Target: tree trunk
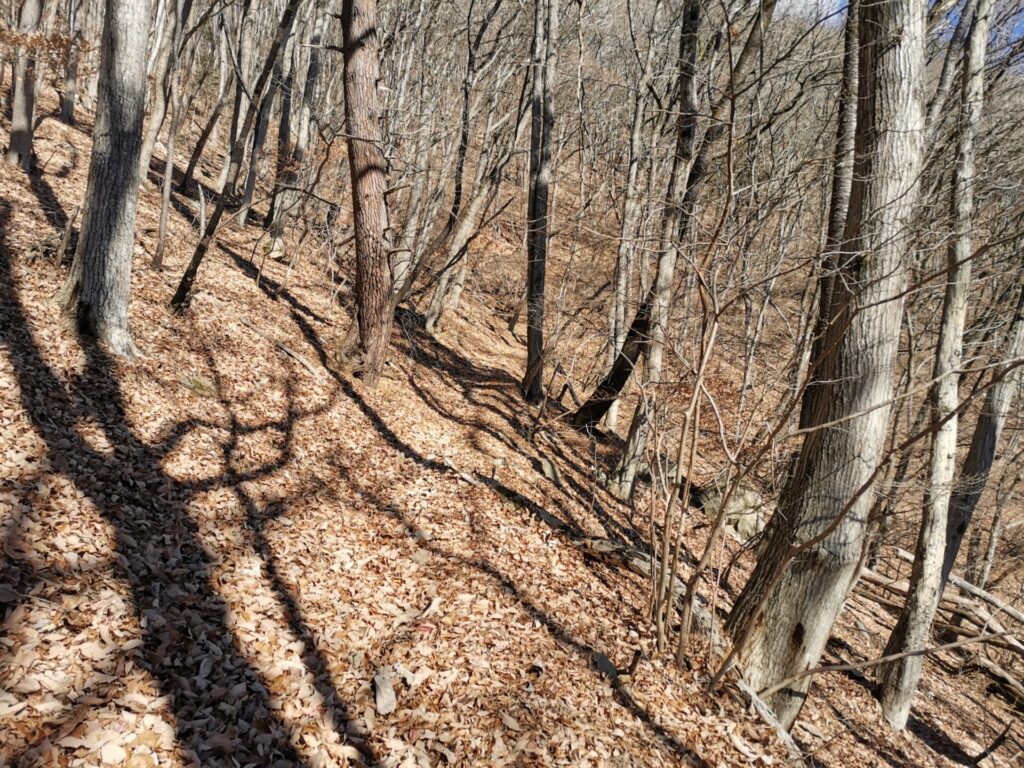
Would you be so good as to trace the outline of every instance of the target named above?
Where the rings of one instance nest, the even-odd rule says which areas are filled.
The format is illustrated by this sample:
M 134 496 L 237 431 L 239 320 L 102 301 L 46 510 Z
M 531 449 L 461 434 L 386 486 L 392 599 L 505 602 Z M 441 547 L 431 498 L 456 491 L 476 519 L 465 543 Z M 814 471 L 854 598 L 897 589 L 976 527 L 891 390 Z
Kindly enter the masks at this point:
M 311 36 L 309 41 L 310 53 L 298 116 L 298 126 L 294 147 L 290 149 L 286 164 L 279 170 L 267 223 L 273 239 L 272 252 L 281 253 L 285 226 L 289 215 L 298 198 L 298 192 L 292 188 L 298 184 L 300 170 L 310 143 L 312 108 L 321 71 L 320 57 L 324 20 L 324 16 L 314 9 L 315 17 Z M 282 113 L 282 122 L 286 119 Z
M 149 108 L 149 115 L 145 131 L 140 158 L 140 179 L 145 180 L 150 169 L 151 158 L 166 115 L 169 93 L 171 64 L 175 46 L 175 32 L 179 24 L 176 8 L 166 10 L 162 1 L 158 8 L 156 23 L 162 35 L 162 43 L 155 61 L 154 82 Z M 166 23 L 161 13 L 162 8 L 168 17 Z
M 539 403 L 543 396 L 544 342 L 543 338 L 546 267 L 549 221 L 549 196 L 551 180 L 551 149 L 554 120 L 553 93 L 557 55 L 558 0 L 535 0 L 535 12 L 529 193 L 527 223 L 527 272 L 526 289 L 527 329 L 527 358 L 522 387 L 527 402 Z
M 218 40 L 219 74 L 217 99 L 190 158 L 179 190 L 184 194 L 188 194 L 196 170 L 215 127 L 220 118 L 225 104 L 227 88 L 231 78 L 225 39 L 226 32 L 222 29 L 218 34 Z
M 615 267 L 612 299 L 609 308 L 608 353 L 607 364 L 609 371 L 614 364 L 626 335 L 625 319 L 632 267 L 636 248 L 635 242 L 641 210 L 638 180 L 643 149 L 641 142 L 647 104 L 649 97 L 648 91 L 656 46 L 651 34 L 643 66 L 636 86 L 631 123 L 622 217 Z M 605 420 L 607 430 L 614 432 L 617 426 L 619 400 L 617 399 L 610 404 Z M 652 11 L 652 32 L 657 22 L 661 5 L 659 0 Z
M 148 37 L 150 4 L 148 0 L 106 0 L 98 86 L 98 106 L 80 236 L 72 268 L 63 290 L 65 310 L 75 317 L 80 331 L 107 343 L 114 353 L 130 358 L 137 353 L 128 328 L 131 269 L 139 188 L 138 173 L 146 90 L 146 49 Z
M 236 146 L 240 145 L 239 166 L 244 162 L 246 133 L 242 128 L 242 124 L 252 105 L 249 100 L 247 79 L 251 68 L 252 50 L 251 22 L 249 15 L 252 0 L 245 0 L 238 13 L 238 46 L 235 77 L 235 93 L 228 142 L 228 150 L 225 155 L 217 186 L 218 191 L 224 191 L 227 187 L 236 150 Z
M 393 317 L 391 310 L 390 237 L 386 196 L 387 168 L 382 149 L 379 99 L 376 87 L 380 77 L 376 25 L 376 0 L 345 0 L 342 9 L 344 65 L 345 119 L 354 216 L 356 256 L 356 294 L 358 310 L 359 343 L 362 360 L 361 376 L 369 387 L 375 387 L 383 371 Z
M 649 387 L 656 388 L 661 374 L 665 333 L 670 309 L 676 264 L 688 226 L 684 221 L 694 214 L 693 206 L 685 207 L 685 193 L 682 205 L 678 204 L 679 188 L 688 174 L 696 140 L 697 110 L 696 62 L 700 22 L 700 4 L 694 0 L 686 4 L 680 38 L 679 57 L 678 97 L 680 105 L 677 126 L 675 151 L 673 155 L 666 198 L 667 204 L 662 216 L 658 261 L 655 278 L 650 288 L 649 301 L 652 324 L 649 335 L 645 334 L 646 354 L 646 382 Z M 636 476 L 646 449 L 653 392 L 644 392 L 639 399 L 630 426 L 625 447 L 616 467 L 608 489 L 623 501 L 631 496 Z
M 19 49 L 16 61 L 13 82 L 13 96 L 9 147 L 6 153 L 6 162 L 11 165 L 20 166 L 26 173 L 30 172 L 33 160 L 34 115 L 35 106 L 36 60 L 30 44 L 23 44 Z M 42 13 L 42 0 L 24 0 L 20 10 L 18 31 L 21 36 L 30 37 L 36 33 Z
M 590 397 L 571 417 L 571 422 L 578 427 L 590 430 L 602 420 L 610 406 L 620 395 L 642 355 L 646 353 L 659 294 L 659 286 L 654 281 L 645 293 L 614 364 L 599 383 Z M 689 169 L 681 201 L 677 204 L 680 210 L 677 239 L 680 243 L 685 240 L 707 175 L 711 151 L 728 129 L 727 118 L 732 96 L 728 91 L 716 103 L 711 113 L 708 127 L 692 159 L 687 157 Z M 770 26 L 777 0 L 764 0 L 753 22 L 750 32 L 732 73 L 732 82 L 742 84 L 759 58 L 765 30 Z
M 279 59 L 274 66 L 274 72 L 269 91 L 261 101 L 259 109 L 249 157 L 249 162 L 240 202 L 240 207 L 236 215 L 236 222 L 240 228 L 246 225 L 255 190 L 259 169 L 259 162 L 265 142 L 268 130 L 274 102 L 281 76 L 281 64 Z
M 821 359 L 812 361 L 825 379 L 835 382 L 826 396 L 819 387 L 804 394 L 812 398 L 811 421 L 819 427 L 806 435 L 799 459 L 784 487 L 763 553 L 727 620 L 745 678 L 755 690 L 763 690 L 817 664 L 860 564 L 871 490 L 884 449 L 892 384 L 892 371 L 899 337 L 909 224 L 915 205 L 921 161 L 924 118 L 920 87 L 924 73 L 924 27 L 926 4 L 921 0 L 864 0 L 861 7 L 858 124 L 854 179 L 844 240 L 853 258 L 845 260 L 834 286 L 835 321 L 828 327 Z M 791 727 L 805 699 L 808 677 L 770 696 L 768 702 L 784 726 Z
M 818 283 L 818 308 L 812 340 L 811 359 L 821 360 L 824 353 L 821 347 L 830 324 L 834 321 L 833 290 L 836 274 L 843 261 L 843 234 L 845 229 L 853 180 L 854 152 L 857 122 L 859 18 L 859 0 L 851 0 L 848 6 L 844 42 L 842 85 L 840 90 L 829 214 L 825 243 L 823 262 Z M 799 426 L 807 429 L 811 420 L 810 408 L 815 398 L 805 397 L 802 403 Z M 817 386 L 828 386 L 827 382 L 820 382 L 818 372 L 811 368 L 807 389 Z
M 229 157 L 228 172 L 221 196 L 204 230 L 201 238 L 171 300 L 171 305 L 176 313 L 183 313 L 189 307 L 199 269 L 216 236 L 218 228 L 228 205 L 235 202 L 237 185 L 244 154 L 245 142 L 241 139 L 233 143 Z M 273 41 L 261 72 L 252 91 L 257 101 L 249 104 L 239 133 L 240 137 L 247 137 L 252 128 L 275 61 L 290 32 L 301 0 L 289 0 L 285 7 Z M 247 12 L 248 0 L 242 11 Z
M 1021 375 L 1019 367 L 1009 370 L 1005 368 L 995 370 L 995 377 L 988 389 L 983 407 L 976 423 L 968 453 L 961 468 L 956 488 L 951 499 L 942 572 L 942 584 L 947 581 L 957 558 L 963 538 L 972 520 L 975 509 L 988 480 L 994 462 L 996 449 L 1018 388 Z M 1006 347 L 1006 359 L 1019 360 L 1024 354 L 1024 290 L 1020 291 L 1015 315 L 1009 330 Z
M 887 644 L 885 655 L 904 653 L 926 647 L 944 583 L 941 576 L 949 509 L 957 452 L 959 380 L 972 265 L 972 230 L 974 221 L 975 139 L 983 108 L 984 66 L 992 0 L 979 0 L 969 35 L 964 57 L 958 158 L 952 181 L 951 202 L 954 236 L 948 250 L 948 274 L 933 375 L 932 400 L 932 437 L 929 486 L 916 548 L 907 601 Z M 921 676 L 923 656 L 911 655 L 896 660 L 882 667 L 880 697 L 884 717 L 896 731 L 906 727 L 913 696 Z
M 75 125 L 74 109 L 77 96 L 77 81 L 80 58 L 80 49 L 82 42 L 82 34 L 79 24 L 79 12 L 82 0 L 68 0 L 67 7 L 67 19 L 70 42 L 68 52 L 68 57 L 65 68 L 64 87 L 61 97 L 61 121 L 68 125 Z

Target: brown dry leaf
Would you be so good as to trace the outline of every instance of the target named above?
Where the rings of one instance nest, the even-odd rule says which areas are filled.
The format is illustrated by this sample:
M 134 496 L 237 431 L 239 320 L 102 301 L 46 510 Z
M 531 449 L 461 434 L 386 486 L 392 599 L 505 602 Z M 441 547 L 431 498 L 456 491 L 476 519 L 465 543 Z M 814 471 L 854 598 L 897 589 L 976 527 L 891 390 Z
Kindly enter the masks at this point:
M 52 159 L 32 177 L 0 163 L 0 196 L 12 212 L 0 235 L 0 349 L 0 534 L 9 567 L 0 576 L 5 624 L 0 643 L 0 739 L 5 756 L 37 746 L 35 765 L 274 765 L 271 756 L 294 748 L 303 764 L 364 764 L 362 748 L 393 764 L 690 766 L 696 752 L 711 765 L 780 764 L 787 758 L 772 732 L 731 698 L 709 696 L 701 672 L 682 672 L 656 653 L 647 621 L 647 583 L 585 558 L 573 544 L 534 516 L 524 499 L 596 536 L 638 530 L 634 513 L 593 483 L 593 463 L 609 463 L 615 448 L 554 424 L 536 442 L 525 438 L 535 414 L 520 399 L 522 345 L 495 319 L 493 301 L 521 283 L 519 244 L 487 230 L 472 249 L 478 286 L 437 336 L 405 327 L 393 337 L 392 375 L 374 392 L 344 377 L 312 376 L 276 345 L 278 341 L 317 367 L 321 351 L 348 329 L 349 288 L 325 284 L 326 253 L 309 239 L 292 265 L 247 260 L 261 248 L 261 227 L 227 228 L 217 239 L 224 250 L 204 264 L 193 315 L 178 319 L 166 311 L 168 275 L 143 267 L 159 217 L 160 189 L 144 182 L 139 205 L 139 257 L 133 276 L 132 323 L 146 357 L 129 366 L 89 356 L 53 307 L 65 269 L 23 257 L 52 226 L 36 192 L 46 184 L 65 212 L 83 199 L 89 147 L 88 131 L 45 118 L 36 130 L 37 155 Z M 931 662 L 914 712 L 928 738 L 892 736 L 861 682 L 837 674 L 816 680 L 797 736 L 823 767 L 875 768 L 881 753 L 901 764 L 946 768 L 995 744 L 1007 722 L 1013 726 L 985 764 L 1009 765 L 1020 736 L 1019 716 L 972 674 L 952 674 Z M 834 632 L 862 658 L 878 656 L 892 620 L 854 596 Z M 595 651 L 622 665 L 638 647 L 646 658 L 630 681 L 628 705 L 591 661 Z M 172 210 L 167 266 L 179 273 L 196 243 L 192 220 Z M 388 668 L 400 679 L 401 707 L 378 699 L 373 672 Z M 753 559 L 729 542 L 715 568 L 737 560 L 730 580 L 740 585 Z M 685 529 L 687 549 L 701 551 L 709 527 Z M 707 386 L 726 393 L 738 377 L 716 369 Z M 701 442 L 701 478 L 713 473 L 713 441 Z M 47 83 L 40 96 L 40 115 L 54 111 L 57 97 Z M 716 595 L 725 611 L 733 596 L 723 587 Z M 185 124 L 182 139 L 195 142 L 197 127 Z

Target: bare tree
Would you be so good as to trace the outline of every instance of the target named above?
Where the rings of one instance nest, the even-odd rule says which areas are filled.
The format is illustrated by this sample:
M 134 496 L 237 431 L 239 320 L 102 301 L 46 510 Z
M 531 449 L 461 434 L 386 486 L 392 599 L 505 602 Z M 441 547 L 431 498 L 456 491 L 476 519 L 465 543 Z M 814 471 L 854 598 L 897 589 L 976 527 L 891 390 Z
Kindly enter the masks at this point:
M 356 252 L 356 292 L 362 377 L 369 387 L 375 386 L 383 372 L 392 324 L 390 254 L 391 243 L 386 195 L 387 183 L 387 167 L 382 147 L 378 90 L 379 66 L 375 0 L 345 0 L 342 12 L 344 56 L 345 114 L 354 217 Z
M 549 229 L 549 190 L 551 183 L 551 150 L 554 121 L 553 94 L 557 60 L 558 0 L 535 0 L 535 24 L 533 48 L 531 141 L 530 146 L 530 180 L 527 221 L 527 270 L 526 291 L 527 313 L 527 360 L 523 383 L 524 395 L 529 402 L 538 403 L 543 397 L 545 284 Z
M 821 359 L 811 361 L 824 382 L 804 395 L 813 398 L 811 425 L 798 460 L 784 488 L 761 557 L 727 620 L 744 676 L 755 690 L 765 689 L 817 664 L 858 568 L 872 487 L 885 443 L 893 367 L 900 328 L 908 222 L 914 209 L 921 163 L 924 115 L 919 82 L 923 75 L 925 3 L 920 0 L 866 0 L 862 3 L 859 32 L 861 37 L 856 157 L 842 264 L 834 288 L 835 318 L 828 330 Z M 784 726 L 792 726 L 806 696 L 807 679 L 772 695 L 768 702 Z
M 959 397 L 959 380 L 972 265 L 972 231 L 974 224 L 975 139 L 982 113 L 985 59 L 993 0 L 978 0 L 964 52 L 959 129 L 959 150 L 951 188 L 951 204 L 954 233 L 948 252 L 947 281 L 933 375 L 932 404 L 933 430 L 929 486 L 918 538 L 908 598 L 887 645 L 885 655 L 899 654 L 925 647 L 944 584 L 942 571 L 949 506 L 956 463 Z M 883 666 L 880 696 L 884 717 L 894 729 L 901 730 L 906 724 L 912 699 L 920 678 L 923 661 L 921 655 L 907 655 Z
M 83 0 L 67 0 L 66 13 L 69 40 L 67 58 L 65 65 L 64 86 L 61 95 L 61 119 L 65 124 L 74 125 L 75 118 L 74 113 L 78 86 L 77 82 L 80 62 L 80 50 L 83 40 L 82 30 L 79 16 Z
M 19 34 L 24 38 L 18 52 L 14 70 L 10 141 L 5 157 L 8 164 L 20 166 L 26 173 L 30 171 L 33 159 L 33 147 L 36 79 L 36 56 L 32 48 L 31 36 L 35 34 L 40 22 L 43 4 L 41 0 L 24 0 L 20 8 L 18 30 Z
M 976 507 L 985 488 L 995 460 L 997 446 L 1011 410 L 1011 406 L 1020 386 L 1021 363 L 1024 358 L 1024 290 L 1020 290 L 1016 310 L 1005 340 L 1005 355 L 1010 362 L 996 367 L 973 432 L 969 449 L 960 470 L 957 484 L 950 503 L 942 573 L 943 586 L 947 581 L 955 563 L 965 534 L 971 524 Z M 978 565 L 969 558 L 967 576 L 977 578 Z
M 145 65 L 150 13 L 150 1 L 106 0 L 98 90 L 98 106 L 80 236 L 71 271 L 63 290 L 65 310 L 74 316 L 81 331 L 108 344 L 114 353 L 130 358 L 138 354 L 127 325 L 138 194 L 138 163 L 141 149 L 146 83 Z

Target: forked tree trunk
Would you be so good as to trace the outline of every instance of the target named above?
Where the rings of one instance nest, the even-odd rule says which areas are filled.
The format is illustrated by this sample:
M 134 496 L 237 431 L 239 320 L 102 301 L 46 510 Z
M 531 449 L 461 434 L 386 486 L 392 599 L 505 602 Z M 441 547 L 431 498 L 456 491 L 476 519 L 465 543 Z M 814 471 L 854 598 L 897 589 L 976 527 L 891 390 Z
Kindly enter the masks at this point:
M 310 53 L 298 116 L 298 122 L 295 142 L 284 167 L 279 170 L 267 222 L 272 238 L 272 253 L 281 253 L 285 227 L 290 213 L 299 196 L 294 187 L 298 184 L 300 170 L 310 143 L 312 112 L 312 106 L 320 76 L 320 52 L 324 22 L 324 17 L 315 6 L 312 32 L 309 42 Z M 282 124 L 285 118 L 282 114 Z
M 844 44 L 842 85 L 840 89 L 829 213 L 822 265 L 818 285 L 818 304 L 810 354 L 812 359 L 819 360 L 824 356 L 822 348 L 828 327 L 834 320 L 833 289 L 837 271 L 843 260 L 843 236 L 846 226 L 852 185 L 857 118 L 859 21 L 859 0 L 851 0 L 848 5 Z M 800 427 L 805 428 L 810 425 L 812 397 L 805 397 L 801 403 Z M 812 369 L 806 388 L 810 389 L 818 385 L 818 372 Z
M 527 402 L 539 403 L 543 395 L 545 287 L 549 221 L 549 190 L 551 182 L 551 150 L 554 119 L 553 92 L 557 52 L 558 0 L 535 0 L 535 14 L 529 193 L 527 223 L 527 269 L 526 292 L 527 327 L 527 358 L 522 387 Z
M 20 166 L 26 173 L 30 172 L 33 158 L 34 114 L 35 107 L 36 59 L 30 45 L 22 45 L 19 49 L 14 70 L 10 141 L 6 154 L 6 162 L 11 165 Z M 30 37 L 36 33 L 41 18 L 42 0 L 24 0 L 20 10 L 18 31 L 21 36 Z
M 280 80 L 281 70 L 280 59 L 274 64 L 274 72 L 269 91 L 261 102 L 252 139 L 251 148 L 249 154 L 249 164 L 243 185 L 241 198 L 239 202 L 240 207 L 236 215 L 236 221 L 239 227 L 244 227 L 247 222 L 255 191 L 259 168 L 260 159 L 267 136 L 273 106 Z
M 909 224 L 917 197 L 924 120 L 920 84 L 924 75 L 925 0 L 866 0 L 862 3 L 857 145 L 853 185 L 844 242 L 855 257 L 844 262 L 834 287 L 835 320 L 827 330 L 822 360 L 811 361 L 833 385 L 804 393 L 813 399 L 811 421 L 819 427 L 806 436 L 799 459 L 787 481 L 763 553 L 727 620 L 744 677 L 754 690 L 763 690 L 817 664 L 860 564 L 870 493 L 885 446 L 893 366 L 899 338 Z M 770 696 L 768 702 L 783 725 L 791 728 L 805 700 L 809 677 Z
M 184 313 L 190 305 L 199 269 L 214 241 L 221 221 L 228 206 L 236 202 L 237 185 L 244 154 L 245 141 L 241 139 L 232 143 L 225 186 L 220 198 L 204 230 L 201 238 L 171 300 L 171 306 L 176 313 Z M 261 72 L 252 91 L 257 101 L 249 103 L 239 133 L 240 137 L 248 136 L 254 125 L 260 102 L 265 92 L 276 59 L 290 32 L 301 0 L 288 0 L 279 23 Z M 242 10 L 247 13 L 250 0 L 246 0 Z
M 148 122 L 145 130 L 140 158 L 140 178 L 145 179 L 149 172 L 153 152 L 166 117 L 169 98 L 171 69 L 176 58 L 177 32 L 186 20 L 179 15 L 179 9 L 185 17 L 190 11 L 193 0 L 185 0 L 184 7 L 177 3 L 168 2 L 165 12 L 168 18 L 166 22 L 158 15 L 157 22 L 163 34 L 161 47 L 155 63 L 154 82 L 150 101 Z
M 146 58 L 150 8 L 149 0 L 107 0 L 100 57 L 97 113 L 80 236 L 72 267 L 63 291 L 65 310 L 74 316 L 81 332 L 107 343 L 114 353 L 130 358 L 137 353 L 128 328 L 131 269 L 139 188 L 138 173 L 146 90 Z
M 222 27 L 217 31 L 218 41 L 218 50 L 219 72 L 217 98 L 207 121 L 192 153 L 179 189 L 183 194 L 187 194 L 196 170 L 215 127 L 221 116 L 226 100 L 226 90 L 231 78 L 227 53 L 226 32 Z
M 950 501 L 957 453 L 959 378 L 971 275 L 974 209 L 975 139 L 983 109 L 984 67 L 992 0 L 979 0 L 964 52 L 959 129 L 959 150 L 951 188 L 951 214 L 955 235 L 948 249 L 948 273 L 933 375 L 932 402 L 932 439 L 929 483 L 909 586 L 908 598 L 887 644 L 885 656 L 926 648 L 944 584 L 942 571 Z M 912 700 L 921 676 L 923 656 L 917 654 L 897 659 L 882 668 L 880 696 L 883 715 L 894 729 L 901 730 L 906 726 Z
M 245 116 L 249 114 L 251 106 L 248 95 L 250 92 L 247 80 L 250 76 L 252 53 L 252 22 L 250 18 L 250 11 L 252 0 L 245 0 L 238 10 L 237 59 L 233 61 L 235 65 L 235 93 L 228 140 L 228 150 L 224 156 L 222 168 L 217 183 L 217 189 L 223 192 L 227 187 L 237 146 L 241 147 L 240 164 L 244 161 L 247 132 L 242 130 Z
M 376 87 L 380 77 L 376 25 L 376 0 L 345 0 L 342 10 L 344 66 L 345 119 L 353 203 L 356 255 L 356 294 L 358 310 L 359 345 L 362 356 L 361 376 L 368 386 L 375 387 L 383 371 L 393 317 L 391 309 L 390 236 L 386 196 L 387 168 L 382 149 L 379 99 Z
M 641 210 L 640 193 L 638 186 L 642 152 L 642 132 L 647 111 L 646 107 L 650 97 L 648 92 L 656 47 L 653 34 L 651 35 L 640 77 L 635 87 L 628 153 L 628 158 L 619 241 L 617 250 L 613 286 L 613 296 L 609 306 L 608 354 L 607 365 L 609 369 L 613 366 L 626 336 L 626 308 L 636 247 L 635 242 Z M 610 405 L 604 421 L 608 430 L 614 432 L 617 427 L 619 402 L 617 398 Z M 662 3 L 658 0 L 652 12 L 652 31 L 658 21 Z

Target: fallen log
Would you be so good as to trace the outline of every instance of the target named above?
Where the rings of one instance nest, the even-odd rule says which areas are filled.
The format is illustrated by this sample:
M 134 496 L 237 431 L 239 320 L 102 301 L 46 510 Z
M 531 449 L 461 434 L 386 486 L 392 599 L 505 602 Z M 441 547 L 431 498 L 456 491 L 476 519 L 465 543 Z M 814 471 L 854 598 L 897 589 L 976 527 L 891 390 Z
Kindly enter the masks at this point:
M 948 581 L 959 589 L 987 603 L 1024 626 L 1024 613 L 988 592 L 951 573 Z M 894 546 L 894 551 L 899 559 L 912 564 L 914 560 L 914 556 L 910 552 Z

